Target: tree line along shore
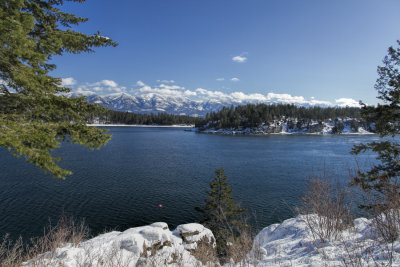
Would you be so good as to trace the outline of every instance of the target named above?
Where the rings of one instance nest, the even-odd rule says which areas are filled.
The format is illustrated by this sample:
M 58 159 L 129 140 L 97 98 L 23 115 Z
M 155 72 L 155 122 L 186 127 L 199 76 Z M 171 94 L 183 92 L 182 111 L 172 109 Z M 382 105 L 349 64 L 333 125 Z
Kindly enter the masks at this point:
M 91 124 L 95 123 L 104 124 L 153 125 L 194 125 L 198 128 L 212 128 L 221 129 L 254 127 L 258 127 L 264 125 L 268 125 L 277 120 L 291 121 L 297 124 L 292 126 L 299 128 L 301 124 L 309 124 L 314 121 L 321 122 L 329 120 L 335 121 L 352 118 L 353 122 L 352 127 L 357 129 L 360 125 L 366 128 L 367 122 L 360 117 L 360 108 L 350 107 L 301 107 L 291 104 L 279 104 L 275 105 L 259 104 L 246 104 L 248 105 L 225 107 L 218 111 L 209 113 L 203 118 L 184 115 L 179 115 L 163 113 L 138 114 L 137 113 L 108 110 L 104 112 L 94 112 L 86 117 L 87 122 Z

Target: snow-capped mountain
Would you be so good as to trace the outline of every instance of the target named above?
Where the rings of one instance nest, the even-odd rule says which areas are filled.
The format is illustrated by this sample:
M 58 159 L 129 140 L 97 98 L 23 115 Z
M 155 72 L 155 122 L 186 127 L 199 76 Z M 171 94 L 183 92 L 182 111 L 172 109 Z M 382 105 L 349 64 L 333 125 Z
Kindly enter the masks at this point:
M 300 106 L 310 106 L 310 103 L 305 103 L 301 101 L 297 102 L 292 101 L 288 102 L 280 99 L 271 99 L 267 101 L 243 100 L 224 98 L 217 99 L 213 98 L 205 100 L 195 100 L 181 96 L 168 96 L 159 94 L 151 93 L 135 95 L 130 95 L 126 93 L 116 93 L 102 96 L 93 93 L 85 94 L 75 92 L 68 95 L 71 97 L 85 96 L 89 103 L 95 103 L 112 110 L 123 111 L 127 111 L 135 113 L 156 113 L 165 112 L 170 114 L 196 116 L 204 117 L 209 112 L 217 111 L 225 106 L 231 106 L 244 105 L 250 103 L 259 104 L 257 103 L 274 104 L 282 103 L 285 104 L 294 104 Z M 317 104 L 320 106 L 330 106 L 326 104 Z

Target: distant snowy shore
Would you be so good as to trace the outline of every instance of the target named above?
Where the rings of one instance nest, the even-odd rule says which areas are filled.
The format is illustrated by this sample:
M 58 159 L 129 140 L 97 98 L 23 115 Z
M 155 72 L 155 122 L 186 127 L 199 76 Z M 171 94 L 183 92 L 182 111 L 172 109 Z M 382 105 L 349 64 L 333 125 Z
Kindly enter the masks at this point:
M 22 266 L 37 266 L 38 262 L 46 266 L 159 266 L 221 266 L 199 261 L 198 256 L 205 252 L 197 250 L 207 246 L 211 249 L 215 249 L 215 240 L 211 231 L 200 224 L 193 223 L 181 225 L 171 232 L 166 223 L 159 222 L 146 226 L 132 228 L 122 232 L 115 231 L 103 234 L 76 245 L 67 244 L 62 247 L 25 262 Z M 223 266 L 354 266 L 350 263 L 358 262 L 360 266 L 386 266 L 391 260 L 391 266 L 400 266 L 400 243 L 398 239 L 392 244 L 383 243 L 376 238 L 376 230 L 373 219 L 359 218 L 354 220 L 353 226 L 339 233 L 337 239 L 326 241 L 320 240 L 313 235 L 306 223 L 306 216 L 318 216 L 316 215 L 300 215 L 295 218 L 286 220 L 279 224 L 274 224 L 262 229 L 254 239 L 253 248 L 243 261 L 239 263 L 231 262 Z
M 326 132 L 300 132 L 292 131 L 294 132 L 285 132 L 287 131 L 269 133 L 264 131 L 261 131 L 257 129 L 249 128 L 244 128 L 243 130 L 231 129 L 219 129 L 217 130 L 213 128 L 205 130 L 197 131 L 201 133 L 211 134 L 234 135 L 330 135 L 334 134 L 330 131 Z M 363 129 L 357 132 L 353 131 L 343 132 L 339 133 L 342 135 L 371 135 L 375 134 L 375 133 L 367 131 Z
M 202 127 L 196 128 L 198 132 L 203 133 L 212 134 L 235 135 L 258 135 L 281 134 L 297 134 L 295 135 L 303 134 L 318 135 L 341 134 L 355 134 L 359 135 L 374 134 L 374 125 L 349 118 L 345 118 L 347 119 L 320 121 L 311 121 L 306 123 L 295 120 L 277 120 L 265 123 L 257 127 L 244 127 L 240 126 L 236 128 L 221 128 L 217 129 L 207 124 Z
M 193 125 L 150 125 L 132 124 L 87 124 L 87 126 L 100 127 L 144 127 L 148 128 L 146 127 L 168 128 L 192 128 L 195 126 Z

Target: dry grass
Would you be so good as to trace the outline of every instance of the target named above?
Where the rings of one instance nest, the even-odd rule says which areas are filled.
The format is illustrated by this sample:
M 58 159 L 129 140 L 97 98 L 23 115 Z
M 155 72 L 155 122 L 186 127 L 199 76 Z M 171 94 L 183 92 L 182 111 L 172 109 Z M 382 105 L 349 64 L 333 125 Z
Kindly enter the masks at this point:
M 338 183 L 335 188 L 329 180 L 325 177 L 321 178 L 312 178 L 309 182 L 308 190 L 302 200 L 302 206 L 298 210 L 300 214 L 305 214 L 305 221 L 315 240 L 319 240 L 322 242 L 339 239 L 342 231 L 349 228 L 352 223 L 352 218 L 350 210 L 350 205 L 346 203 L 346 197 L 347 193 Z
M 373 218 L 372 222 L 372 226 L 375 236 L 375 240 L 381 245 L 385 247 L 384 251 L 384 255 L 387 262 L 387 266 L 392 266 L 393 259 L 394 253 L 394 242 L 399 239 L 400 235 L 400 196 L 396 188 L 390 186 L 386 186 L 384 190 L 385 193 L 383 199 L 379 198 L 372 199 L 372 203 L 373 202 L 377 203 L 373 205 L 374 220 Z
M 195 250 L 190 251 L 191 255 L 192 255 L 204 265 L 209 266 L 216 266 L 216 262 L 218 261 L 217 256 L 216 249 L 213 245 L 213 240 L 209 240 L 205 235 L 202 239 L 197 242 L 197 246 Z
M 253 243 L 254 237 L 251 232 L 249 228 L 244 228 L 240 233 L 238 237 L 233 237 L 233 236 L 228 239 L 229 244 L 227 254 L 228 258 L 233 260 L 234 263 L 239 264 L 239 266 L 247 266 L 249 262 L 249 260 L 248 255 L 251 250 L 253 246 Z
M 384 190 L 385 194 L 380 196 L 366 194 L 362 191 L 356 192 L 359 196 L 363 196 L 365 202 L 371 207 L 372 227 L 373 236 L 366 238 L 369 240 L 360 239 L 349 242 L 341 236 L 344 230 L 351 235 L 352 231 L 356 234 L 356 230 L 352 225 L 353 217 L 350 212 L 350 206 L 346 201 L 347 192 L 337 185 L 335 186 L 325 178 L 320 179 L 314 178 L 309 181 L 308 190 L 302 200 L 302 206 L 297 210 L 302 214 L 310 214 L 304 216 L 305 222 L 315 241 L 325 242 L 328 241 L 336 241 L 335 244 L 344 249 L 344 253 L 341 257 L 342 264 L 345 266 L 392 266 L 395 252 L 394 242 L 398 240 L 400 236 L 400 194 L 394 189 L 389 187 Z M 383 257 L 378 260 L 374 257 L 374 252 L 377 247 L 381 248 L 380 254 Z
M 22 239 L 20 238 L 16 241 L 14 243 L 8 239 L 8 235 L 4 236 L 2 241 L 0 244 L 0 266 L 20 266 L 23 260 L 24 254 Z
M 374 228 L 376 231 L 378 239 L 379 238 L 384 242 L 388 243 L 392 243 L 399 238 L 400 234 L 400 197 L 399 193 L 395 190 L 391 190 L 391 188 L 387 188 L 385 191 L 386 193 L 384 197 L 383 203 L 376 201 L 378 204 L 373 205 L 374 207 Z
M 37 257 L 40 255 L 47 252 L 55 250 L 57 248 L 69 243 L 76 245 L 85 240 L 88 236 L 89 231 L 84 222 L 76 223 L 73 219 L 62 214 L 57 224 L 54 226 L 49 225 L 44 231 L 44 236 L 37 238 L 32 238 L 28 244 L 24 245 L 21 237 L 17 241 L 13 242 L 9 239 L 7 235 L 4 237 L 0 245 L 0 266 L 5 267 L 21 266 L 24 261 L 31 260 L 31 265 L 36 266 L 48 266 L 48 264 L 44 264 L 44 257 Z

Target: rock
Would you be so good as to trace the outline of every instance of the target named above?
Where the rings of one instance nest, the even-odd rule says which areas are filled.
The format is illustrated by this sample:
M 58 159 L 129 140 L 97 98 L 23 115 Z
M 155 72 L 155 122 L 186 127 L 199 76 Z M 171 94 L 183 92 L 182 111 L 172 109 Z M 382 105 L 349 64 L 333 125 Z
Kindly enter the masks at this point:
M 130 228 L 123 232 L 119 232 L 115 231 L 100 235 L 94 238 L 81 243 L 75 246 L 71 244 L 66 244 L 62 247 L 41 255 L 24 263 L 23 266 L 84 266 L 147 266 L 155 266 L 175 264 L 177 266 L 202 266 L 202 260 L 200 261 L 195 257 L 197 248 L 205 245 L 215 250 L 215 240 L 211 231 L 200 224 L 195 223 L 180 225 L 174 231 L 170 231 L 167 224 L 162 222 L 157 222 L 150 225 L 140 227 Z
M 307 130 L 308 133 L 319 133 L 323 131 L 324 127 L 324 126 L 321 121 L 320 123 L 314 124 L 312 124 L 308 125 Z
M 272 125 L 268 127 L 266 131 L 269 134 L 274 133 L 278 133 L 282 132 L 282 125 L 274 126 Z
M 177 235 L 182 238 L 183 242 L 183 246 L 188 250 L 192 250 L 197 248 L 199 242 L 205 242 L 209 244 L 210 246 L 215 247 L 216 245 L 214 236 L 212 232 L 208 229 L 203 226 L 203 225 L 195 223 L 191 223 L 189 224 L 179 225 L 174 232 L 175 235 Z
M 198 260 L 204 265 L 208 266 L 212 266 L 216 261 L 216 244 L 214 236 L 211 231 L 200 224 L 195 223 L 179 225 L 173 234 L 178 235 L 182 238 L 184 248 L 188 251 Z

